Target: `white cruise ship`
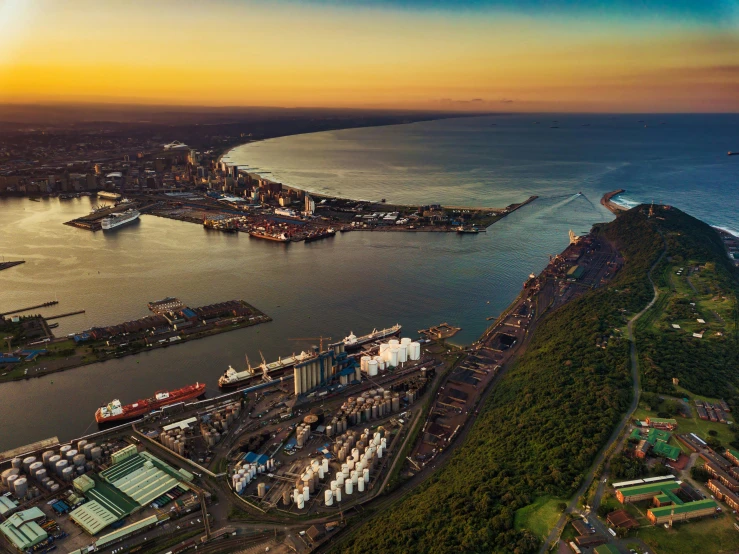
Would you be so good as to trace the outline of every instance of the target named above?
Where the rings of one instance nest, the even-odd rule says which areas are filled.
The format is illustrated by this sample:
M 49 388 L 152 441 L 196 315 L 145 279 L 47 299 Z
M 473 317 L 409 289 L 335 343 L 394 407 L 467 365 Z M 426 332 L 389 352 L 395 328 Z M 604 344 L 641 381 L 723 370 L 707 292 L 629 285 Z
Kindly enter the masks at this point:
M 134 221 L 138 219 L 140 215 L 139 211 L 135 209 L 130 209 L 123 212 L 112 214 L 102 219 L 101 224 L 103 230 L 110 230 Z

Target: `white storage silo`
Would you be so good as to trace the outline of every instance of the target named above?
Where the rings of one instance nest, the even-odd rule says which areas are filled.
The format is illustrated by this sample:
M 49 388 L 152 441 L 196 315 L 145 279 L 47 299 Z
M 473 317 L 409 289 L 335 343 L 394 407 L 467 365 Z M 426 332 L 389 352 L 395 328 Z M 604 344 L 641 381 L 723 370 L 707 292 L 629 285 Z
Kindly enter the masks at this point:
M 37 461 L 36 457 L 32 456 L 28 456 L 22 460 L 22 466 L 24 473 L 29 474 L 30 468 L 30 466 L 36 462 Z
M 331 490 L 326 490 L 324 494 L 325 501 L 325 505 L 330 507 L 333 503 L 333 494 Z
M 352 483 L 356 485 L 358 481 L 359 478 L 358 471 L 353 471 L 351 474 L 351 479 Z
M 346 482 L 345 480 L 345 492 L 347 495 L 351 495 L 353 492 L 353 484 L 351 480 L 347 480 Z
M 329 464 L 328 459 L 324 458 L 322 461 L 322 468 L 324 472 L 324 474 L 327 474 L 329 470 Z
M 35 461 L 37 462 L 32 463 L 29 467 L 28 475 L 35 478 L 36 475 L 38 471 L 44 467 L 43 463 L 39 461 Z
M 10 491 L 14 491 L 15 483 L 17 480 L 23 478 L 17 473 L 8 476 L 6 480 L 6 485 Z
M 379 352 L 380 356 L 382 356 L 390 347 L 391 346 L 387 343 L 382 343 L 381 345 L 380 343 Z
M 381 459 L 383 455 L 383 449 L 382 445 L 380 445 L 377 450 L 377 455 L 378 459 Z
M 343 473 L 338 473 L 336 476 L 336 480 L 337 484 L 339 487 L 343 486 L 345 479 L 345 477 Z
M 258 493 L 258 497 L 260 498 L 264 498 L 266 494 L 266 484 L 264 483 L 260 483 L 259 482 L 257 491 Z
M 400 345 L 400 341 L 397 339 L 392 339 L 388 341 L 388 343 L 391 349 L 394 347 L 398 347 Z
M 357 488 L 358 492 L 364 492 L 365 490 L 365 483 L 364 479 L 359 479 L 357 484 Z
M 70 481 L 73 479 L 74 473 L 74 468 L 71 466 L 66 466 L 62 471 L 62 479 L 66 481 Z
M 377 376 L 378 372 L 378 364 L 377 360 L 371 359 L 367 362 L 367 371 L 369 376 L 372 377 Z
M 342 498 L 342 489 L 341 487 L 337 487 L 337 488 L 334 492 L 333 490 L 334 497 L 337 502 L 341 502 Z
M 65 456 L 68 451 L 72 449 L 71 445 L 65 445 L 61 447 L 60 448 L 60 454 L 63 456 Z
M 366 485 L 367 483 L 368 485 L 370 478 L 370 474 L 369 469 L 364 469 L 363 474 L 363 479 Z
M 304 485 L 303 492 L 303 498 L 305 502 L 309 501 L 310 497 L 310 492 L 309 487 L 305 487 Z
M 301 510 L 304 509 L 305 505 L 305 500 L 303 496 L 301 495 L 297 497 L 297 508 Z
M 40 482 L 43 482 L 47 477 L 47 470 L 44 468 L 40 468 L 35 474 L 35 479 Z
M 399 363 L 403 363 L 407 362 L 408 358 L 408 346 L 406 345 L 400 345 L 399 349 L 398 350 L 398 361 Z
M 389 351 L 389 359 L 387 360 L 388 364 L 388 367 L 393 368 L 397 367 L 399 362 L 399 347 L 392 347 Z
M 377 363 L 378 370 L 382 371 L 383 370 L 385 369 L 385 361 L 383 357 L 381 356 L 375 356 L 374 359 Z
M 420 343 L 416 342 L 411 342 L 409 346 L 409 360 L 416 361 L 420 359 L 421 348 Z
M 362 356 L 360 360 L 360 367 L 361 371 L 366 373 L 368 370 L 368 363 L 371 359 L 371 357 L 369 356 Z
M 47 451 L 43 452 L 42 457 L 42 462 L 45 466 L 49 467 L 49 459 L 55 455 L 54 451 L 50 450 Z
M 55 471 L 60 478 L 62 475 L 63 470 L 67 468 L 68 464 L 67 460 L 62 459 L 57 462 L 55 466 Z

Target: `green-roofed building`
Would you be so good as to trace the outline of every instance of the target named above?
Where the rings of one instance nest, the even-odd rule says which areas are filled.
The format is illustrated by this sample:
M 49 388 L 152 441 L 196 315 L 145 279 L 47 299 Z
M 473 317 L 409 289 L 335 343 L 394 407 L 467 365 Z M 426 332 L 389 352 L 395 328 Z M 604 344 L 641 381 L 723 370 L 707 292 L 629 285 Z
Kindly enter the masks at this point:
M 70 518 L 89 534 L 94 535 L 115 522 L 120 518 L 98 502 L 94 500 L 86 503 L 76 509 L 70 513 Z
M 610 544 L 604 544 L 599 546 L 594 549 L 595 554 L 620 554 L 620 552 L 617 548 Z
M 140 506 L 146 505 L 180 485 L 183 489 L 188 487 L 180 482 L 185 477 L 172 467 L 146 452 L 142 452 L 121 461 L 102 472 L 99 476 L 116 489 L 131 499 Z
M 662 482 L 651 483 L 622 488 L 616 491 L 616 496 L 621 503 L 637 502 L 654 498 L 656 496 L 663 494 L 674 496 L 678 503 L 683 503 L 674 494 L 672 491 L 679 489 L 680 486 L 675 480 Z
M 585 270 L 582 266 L 576 265 L 572 267 L 567 271 L 567 276 L 571 278 L 572 279 L 579 279 L 584 275 L 585 271 Z
M 716 512 L 717 504 L 714 500 L 708 499 L 686 503 L 679 505 L 651 508 L 647 512 L 647 516 L 652 524 L 658 524 L 681 521 L 712 515 Z
M 154 515 L 116 530 L 99 538 L 95 543 L 96 550 L 107 548 L 110 545 L 122 540 L 135 533 L 153 526 L 164 520 Z M 163 518 L 168 520 L 168 515 Z
M 676 461 L 679 457 L 681 452 L 680 448 L 668 444 L 664 442 L 659 441 L 653 446 L 652 453 L 657 456 L 666 458 L 672 461 Z
M 13 511 L 18 508 L 18 503 L 13 500 L 9 497 L 4 495 L 0 495 L 0 515 L 5 516 Z
M 9 517 L 4 523 L 0 524 L 0 531 L 18 550 L 25 551 L 42 542 L 48 538 L 48 533 L 36 522 L 46 518 L 45 514 L 36 506 L 31 509 L 19 512 Z
M 634 441 L 646 440 L 650 445 L 654 446 L 656 443 L 661 442 L 668 443 L 672 435 L 667 431 L 661 429 L 649 428 L 645 433 L 643 429 L 635 428 L 629 436 L 629 440 Z

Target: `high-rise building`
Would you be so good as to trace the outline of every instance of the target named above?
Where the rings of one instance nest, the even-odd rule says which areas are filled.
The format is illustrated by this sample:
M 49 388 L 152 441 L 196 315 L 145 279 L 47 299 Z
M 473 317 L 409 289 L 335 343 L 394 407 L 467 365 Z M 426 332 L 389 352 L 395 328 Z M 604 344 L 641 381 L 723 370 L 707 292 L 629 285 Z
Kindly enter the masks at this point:
M 305 199 L 305 214 L 308 215 L 313 215 L 315 211 L 315 203 L 311 196 L 306 194 Z

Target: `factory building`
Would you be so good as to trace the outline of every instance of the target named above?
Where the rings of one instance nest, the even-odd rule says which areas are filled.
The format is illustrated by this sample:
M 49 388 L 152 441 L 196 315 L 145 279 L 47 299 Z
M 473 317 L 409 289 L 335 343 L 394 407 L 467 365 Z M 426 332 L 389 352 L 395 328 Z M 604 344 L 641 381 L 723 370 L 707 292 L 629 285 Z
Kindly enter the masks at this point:
M 25 552 L 48 538 L 48 534 L 36 521 L 47 519 L 45 515 L 37 506 L 30 509 L 19 512 L 9 517 L 4 523 L 0 524 L 0 531 L 18 551 Z
M 341 384 L 346 384 L 354 380 L 360 380 L 359 368 L 353 358 L 350 358 L 344 349 L 344 342 L 329 345 L 327 352 L 316 352 L 315 356 L 305 361 L 296 364 L 294 368 L 294 391 L 296 395 L 305 394 L 319 387 L 327 385 L 333 378 L 339 378 Z

